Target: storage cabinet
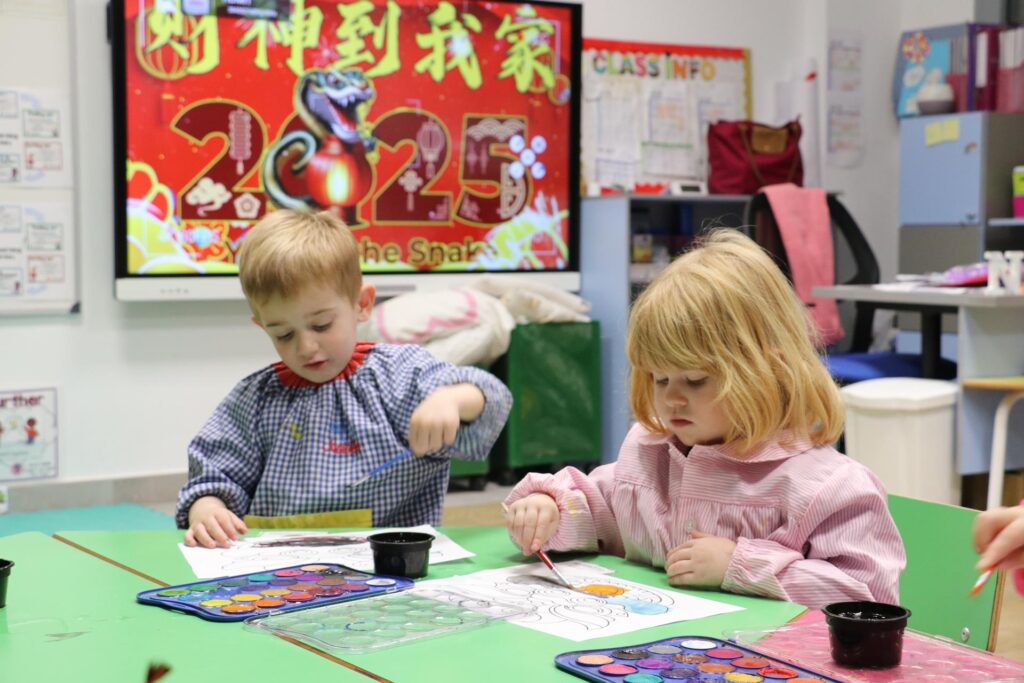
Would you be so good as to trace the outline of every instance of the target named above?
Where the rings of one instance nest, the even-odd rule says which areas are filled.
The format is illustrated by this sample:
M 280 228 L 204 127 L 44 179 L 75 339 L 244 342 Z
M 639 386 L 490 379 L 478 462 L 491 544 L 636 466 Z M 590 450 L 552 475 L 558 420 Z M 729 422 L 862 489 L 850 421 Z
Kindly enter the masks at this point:
M 899 216 L 901 225 L 977 224 L 983 212 L 982 186 L 983 182 L 983 149 L 988 131 L 987 120 L 981 111 L 967 114 L 944 116 L 928 116 L 900 119 L 900 191 Z M 940 132 L 951 126 L 959 131 L 955 134 Z
M 1024 164 L 1024 114 L 970 112 L 959 114 L 905 118 L 900 121 L 899 271 L 905 273 L 942 271 L 954 265 L 983 260 L 984 250 L 1012 248 L 1016 235 L 991 220 L 1012 215 L 1011 170 L 1016 165 Z
M 668 260 L 702 232 L 715 227 L 741 227 L 743 210 L 749 195 L 708 195 L 679 197 L 632 195 L 616 195 L 583 199 L 581 209 L 581 296 L 592 303 L 591 317 L 600 323 L 601 338 L 600 357 L 603 462 L 613 462 L 632 421 L 629 411 L 627 394 L 628 366 L 625 355 L 625 337 L 629 308 L 633 299 Z M 662 262 L 636 264 L 632 262 L 633 237 L 638 234 L 652 235 L 655 248 L 651 258 Z M 660 255 L 658 247 L 665 247 L 668 253 Z

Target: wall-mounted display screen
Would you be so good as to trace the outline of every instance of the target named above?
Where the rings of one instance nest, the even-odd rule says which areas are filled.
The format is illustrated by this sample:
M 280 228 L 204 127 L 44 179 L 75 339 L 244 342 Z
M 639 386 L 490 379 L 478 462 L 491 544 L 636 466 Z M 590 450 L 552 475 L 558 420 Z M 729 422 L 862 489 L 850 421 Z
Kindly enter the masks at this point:
M 446 274 L 512 273 L 543 277 L 556 286 L 578 288 L 579 102 L 581 7 L 573 4 L 429 0 L 136 0 L 120 0 L 109 6 L 114 67 L 117 294 L 121 299 L 214 298 L 237 295 L 237 253 L 248 229 L 266 213 L 281 208 L 334 211 L 348 223 L 359 241 L 364 272 L 383 289 L 431 286 Z

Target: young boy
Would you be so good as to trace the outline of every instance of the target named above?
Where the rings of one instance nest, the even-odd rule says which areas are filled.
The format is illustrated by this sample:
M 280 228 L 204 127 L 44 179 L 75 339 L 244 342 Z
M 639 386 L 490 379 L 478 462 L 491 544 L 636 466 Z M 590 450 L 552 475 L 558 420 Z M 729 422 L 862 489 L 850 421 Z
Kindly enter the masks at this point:
M 369 318 L 375 297 L 374 286 L 362 282 L 356 239 L 342 222 L 330 214 L 278 210 L 265 217 L 246 235 L 240 255 L 240 280 L 255 322 L 269 335 L 282 361 L 244 378 L 223 401 L 189 446 L 189 478 L 179 495 L 176 520 L 189 546 L 225 547 L 247 530 L 242 515 L 276 516 L 370 509 L 374 526 L 406 526 L 438 523 L 449 476 L 449 456 L 477 460 L 487 457 L 511 409 L 511 394 L 500 381 L 480 369 L 443 364 L 418 346 L 360 343 L 355 340 L 357 324 Z M 378 466 L 408 449 L 416 456 L 405 459 L 360 484 L 352 485 Z

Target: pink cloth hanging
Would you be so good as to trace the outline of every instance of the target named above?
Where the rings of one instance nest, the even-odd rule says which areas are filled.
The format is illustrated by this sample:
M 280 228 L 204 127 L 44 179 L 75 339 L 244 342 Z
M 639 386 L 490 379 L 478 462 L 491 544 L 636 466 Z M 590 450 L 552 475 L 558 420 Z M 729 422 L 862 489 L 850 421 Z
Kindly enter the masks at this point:
M 835 284 L 834 248 L 831 223 L 825 192 L 819 188 L 803 188 L 790 183 L 766 186 L 761 189 L 767 197 L 785 249 L 794 288 L 801 301 L 810 306 L 809 311 L 824 345 L 830 345 L 843 338 L 845 334 L 840 320 L 836 300 L 811 296 L 814 286 L 831 286 Z

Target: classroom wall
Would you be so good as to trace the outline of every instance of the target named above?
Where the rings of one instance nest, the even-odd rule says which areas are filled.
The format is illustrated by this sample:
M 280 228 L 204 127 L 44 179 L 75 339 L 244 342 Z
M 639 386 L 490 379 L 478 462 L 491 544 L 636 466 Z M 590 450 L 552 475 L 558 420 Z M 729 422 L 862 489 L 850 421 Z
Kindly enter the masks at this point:
M 584 35 L 588 37 L 653 42 L 746 47 L 752 50 L 752 95 L 755 119 L 767 121 L 774 117 L 774 81 L 785 78 L 790 69 L 800 62 L 814 38 L 807 30 L 806 20 L 816 0 L 774 0 L 767 2 L 752 0 L 641 0 L 631 5 L 629 11 L 621 11 L 625 4 L 622 0 L 583 0 L 584 14 Z
M 823 17 L 816 17 L 823 40 L 817 44 L 819 65 L 827 65 L 827 31 L 841 29 L 857 31 L 863 36 L 862 73 L 864 98 L 863 119 L 865 145 L 862 163 L 858 167 L 847 169 L 823 165 L 823 181 L 827 189 L 840 192 L 840 198 L 857 221 L 873 248 L 879 261 L 883 280 L 893 278 L 897 272 L 899 128 L 891 100 L 892 72 L 900 33 L 909 29 L 970 21 L 974 11 L 974 0 L 862 0 L 854 3 L 847 0 L 827 0 Z M 826 121 L 823 101 L 820 121 Z
M 0 318 L 0 389 L 55 386 L 59 388 L 61 482 L 185 472 L 185 445 L 219 401 L 240 378 L 275 359 L 270 342 L 251 324 L 244 302 L 123 303 L 113 300 L 111 113 L 108 46 L 105 39 L 104 0 L 70 0 L 70 54 L 77 120 L 78 211 L 82 308 L 80 314 L 39 317 Z M 888 85 L 897 28 L 876 17 L 899 18 L 900 25 L 953 22 L 966 2 L 950 0 L 904 2 L 897 13 L 883 0 L 854 3 L 831 0 L 824 12 L 817 0 L 641 0 L 624 12 L 622 0 L 585 0 L 584 34 L 595 37 L 751 47 L 753 59 L 755 117 L 768 120 L 774 112 L 773 85 L 813 54 L 823 54 L 826 27 L 841 22 L 863 26 L 873 51 L 864 73 L 885 96 L 885 107 L 875 104 L 869 119 L 869 148 L 862 168 L 825 176 L 829 188 L 839 188 L 872 239 L 884 263 L 894 265 L 896 148 Z M 891 231 L 892 258 L 878 248 L 886 241 L 874 231 Z M 936 6 L 946 9 L 937 22 Z

